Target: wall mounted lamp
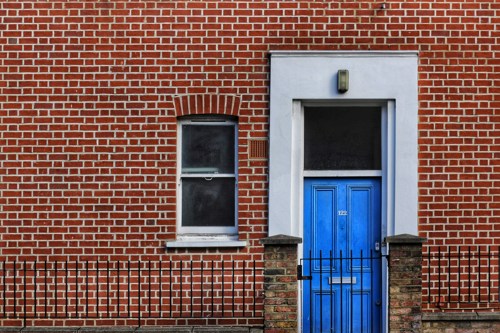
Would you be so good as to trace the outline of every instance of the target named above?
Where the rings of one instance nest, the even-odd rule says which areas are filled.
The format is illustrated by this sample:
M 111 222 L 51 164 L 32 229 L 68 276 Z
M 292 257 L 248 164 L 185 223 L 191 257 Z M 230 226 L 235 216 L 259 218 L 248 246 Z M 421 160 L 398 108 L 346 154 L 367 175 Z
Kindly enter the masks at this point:
M 349 87 L 349 71 L 345 69 L 340 69 L 342 70 L 338 70 L 337 77 L 337 88 L 339 93 L 344 93 L 348 91 Z

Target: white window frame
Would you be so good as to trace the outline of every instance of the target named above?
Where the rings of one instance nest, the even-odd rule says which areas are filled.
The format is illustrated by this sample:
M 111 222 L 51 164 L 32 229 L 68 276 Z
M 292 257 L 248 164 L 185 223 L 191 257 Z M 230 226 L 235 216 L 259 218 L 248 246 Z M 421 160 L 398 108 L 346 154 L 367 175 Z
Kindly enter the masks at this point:
M 193 117 L 187 117 L 178 121 L 177 136 L 177 150 L 178 154 L 177 179 L 177 230 L 178 240 L 188 239 L 209 240 L 215 240 L 213 239 L 224 240 L 237 239 L 238 231 L 238 152 L 238 126 L 236 121 L 215 116 L 207 116 L 206 120 Z M 182 225 L 182 178 L 204 178 L 234 178 L 235 182 L 235 208 L 234 225 L 230 227 L 221 227 L 195 226 L 187 227 Z M 230 126 L 234 127 L 234 147 L 234 173 L 230 174 L 200 173 L 182 174 L 182 126 L 187 124 L 205 126 Z
M 296 147 L 300 150 L 297 169 L 301 169 L 302 175 L 302 186 L 304 178 L 339 177 L 381 177 L 384 163 L 384 158 L 385 122 L 387 107 L 386 103 L 378 101 L 366 102 L 368 101 L 346 102 L 342 102 L 308 101 L 299 101 L 297 100 L 293 102 L 293 110 L 297 114 L 295 121 L 298 128 L 297 134 L 293 139 Z M 338 169 L 320 169 L 318 170 L 305 168 L 305 118 L 306 108 L 321 107 L 338 109 L 344 107 L 356 107 L 379 108 L 380 115 L 381 119 L 380 128 L 381 157 L 379 169 L 350 169 L 346 170 Z M 302 227 L 302 220 L 300 223 Z

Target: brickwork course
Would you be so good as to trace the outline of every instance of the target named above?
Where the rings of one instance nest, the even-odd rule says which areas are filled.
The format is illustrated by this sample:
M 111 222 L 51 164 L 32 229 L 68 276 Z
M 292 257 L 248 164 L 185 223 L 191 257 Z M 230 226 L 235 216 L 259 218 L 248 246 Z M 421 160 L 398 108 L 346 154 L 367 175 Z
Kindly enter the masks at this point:
M 0 261 L 111 260 L 254 260 L 264 268 L 264 247 L 258 241 L 267 236 L 268 160 L 249 157 L 249 140 L 269 137 L 269 50 L 329 50 L 416 51 L 419 55 L 419 235 L 428 239 L 426 246 L 455 245 L 500 245 L 500 45 L 500 2 L 491 0 L 421 1 L 257 1 L 103 1 L 0 1 Z M 238 229 L 240 239 L 249 242 L 247 247 L 230 249 L 165 249 L 166 241 L 176 239 L 177 116 L 201 112 L 238 115 Z

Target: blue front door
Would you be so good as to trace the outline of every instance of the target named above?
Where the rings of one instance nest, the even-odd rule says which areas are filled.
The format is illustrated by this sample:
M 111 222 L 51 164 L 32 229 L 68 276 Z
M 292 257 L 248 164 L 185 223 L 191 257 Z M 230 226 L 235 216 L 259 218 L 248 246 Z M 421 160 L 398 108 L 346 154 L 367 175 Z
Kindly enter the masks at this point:
M 304 185 L 304 234 L 303 275 L 308 277 L 302 281 L 303 299 L 303 332 L 381 333 L 381 272 L 380 243 L 381 225 L 380 178 L 306 178 Z

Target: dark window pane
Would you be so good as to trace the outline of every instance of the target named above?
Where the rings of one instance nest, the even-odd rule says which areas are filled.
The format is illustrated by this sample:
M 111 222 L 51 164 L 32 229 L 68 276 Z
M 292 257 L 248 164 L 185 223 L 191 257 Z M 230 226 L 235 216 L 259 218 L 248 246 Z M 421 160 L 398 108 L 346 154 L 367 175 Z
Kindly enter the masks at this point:
M 234 157 L 235 151 L 235 127 L 222 125 L 193 125 L 182 125 L 182 173 L 234 173 L 235 165 Z
M 187 227 L 200 226 L 217 226 L 230 227 L 235 225 L 235 178 L 214 178 L 210 180 L 203 178 L 182 178 L 182 225 Z
M 304 169 L 309 170 L 381 170 L 381 110 L 377 107 L 311 107 L 305 109 L 304 148 Z

